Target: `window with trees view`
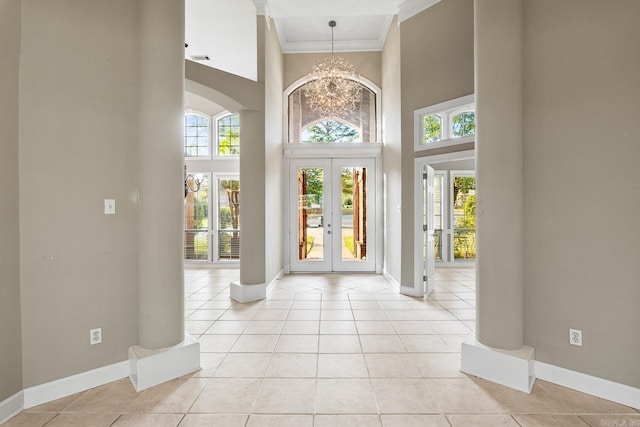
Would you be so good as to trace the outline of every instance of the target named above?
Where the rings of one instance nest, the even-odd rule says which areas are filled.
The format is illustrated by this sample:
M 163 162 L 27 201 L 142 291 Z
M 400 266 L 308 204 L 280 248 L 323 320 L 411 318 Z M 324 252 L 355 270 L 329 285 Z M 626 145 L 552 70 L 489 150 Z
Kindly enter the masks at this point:
M 345 116 L 339 118 L 323 116 L 312 110 L 308 104 L 304 93 L 305 83 L 293 91 L 288 97 L 288 141 L 292 143 L 340 143 L 377 142 L 376 94 L 366 86 L 361 84 L 362 91 L 360 100 L 353 111 Z
M 454 116 L 452 120 L 452 137 L 457 138 L 475 134 L 475 112 L 464 112 Z
M 474 259 L 476 256 L 476 181 L 474 176 L 457 175 L 459 176 L 453 176 L 453 193 L 452 198 L 453 204 L 452 209 L 453 217 L 454 239 L 453 245 L 454 251 L 454 259 Z
M 210 120 L 205 116 L 198 114 L 185 114 L 185 126 L 184 157 L 196 157 L 209 156 L 210 130 Z
M 423 136 L 424 143 L 427 143 L 439 141 L 442 139 L 442 132 L 441 128 L 442 122 L 441 117 L 437 115 L 429 115 L 424 117 L 423 121 L 423 125 L 424 129 Z
M 239 214 L 240 206 L 239 200 L 240 188 L 240 183 L 238 178 L 218 178 L 218 222 L 217 226 L 218 242 L 218 260 L 238 260 L 240 256 L 240 218 Z
M 209 261 L 209 178 L 208 174 L 202 173 L 197 173 L 193 176 L 201 183 L 197 192 L 190 191 L 186 194 L 184 204 L 184 230 L 185 234 L 184 243 L 184 259 L 190 261 Z
M 474 94 L 419 109 L 414 111 L 415 141 L 415 150 L 422 150 L 472 142 L 475 134 L 476 120 Z
M 333 142 L 361 142 L 359 130 L 345 123 L 335 120 L 325 120 L 303 129 L 302 134 L 302 140 L 306 142 L 320 143 Z
M 217 120 L 218 134 L 218 155 L 240 155 L 240 130 L 239 115 L 227 115 Z
M 239 116 L 227 113 L 216 119 L 199 112 L 189 112 L 185 114 L 185 125 L 184 156 L 188 158 L 195 157 L 204 157 L 238 155 L 240 152 L 240 129 Z

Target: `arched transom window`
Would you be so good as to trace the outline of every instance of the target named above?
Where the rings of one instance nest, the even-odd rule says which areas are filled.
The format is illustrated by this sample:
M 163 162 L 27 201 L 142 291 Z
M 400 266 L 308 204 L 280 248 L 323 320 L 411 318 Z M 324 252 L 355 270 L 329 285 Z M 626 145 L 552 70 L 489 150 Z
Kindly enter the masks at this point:
M 346 117 L 336 118 L 323 116 L 315 112 L 309 107 L 304 94 L 305 83 L 293 91 L 288 98 L 288 141 L 292 143 L 323 143 L 376 142 L 376 94 L 361 83 L 362 92 L 360 101 L 356 105 L 355 110 Z

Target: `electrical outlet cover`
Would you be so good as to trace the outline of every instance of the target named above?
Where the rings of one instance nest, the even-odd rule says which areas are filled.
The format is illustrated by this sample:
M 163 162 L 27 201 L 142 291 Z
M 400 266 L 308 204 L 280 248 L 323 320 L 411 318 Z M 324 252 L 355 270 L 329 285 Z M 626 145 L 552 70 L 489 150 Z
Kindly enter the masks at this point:
M 101 328 L 98 328 L 90 330 L 90 345 L 100 344 L 102 341 L 102 332 Z
M 582 346 L 582 330 L 573 329 L 569 329 L 569 343 L 572 345 L 578 346 Z

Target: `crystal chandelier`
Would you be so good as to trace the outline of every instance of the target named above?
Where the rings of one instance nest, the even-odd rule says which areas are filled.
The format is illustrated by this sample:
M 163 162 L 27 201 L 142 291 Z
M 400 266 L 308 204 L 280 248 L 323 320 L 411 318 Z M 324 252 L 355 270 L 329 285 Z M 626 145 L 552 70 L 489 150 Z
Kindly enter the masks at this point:
M 315 63 L 309 76 L 309 82 L 305 85 L 304 94 L 310 108 L 322 116 L 337 117 L 344 117 L 356 109 L 356 104 L 360 101 L 362 88 L 359 82 L 359 77 L 352 64 L 340 57 L 334 56 L 334 48 L 333 29 L 337 23 L 332 20 L 328 22 L 331 29 L 331 57 Z

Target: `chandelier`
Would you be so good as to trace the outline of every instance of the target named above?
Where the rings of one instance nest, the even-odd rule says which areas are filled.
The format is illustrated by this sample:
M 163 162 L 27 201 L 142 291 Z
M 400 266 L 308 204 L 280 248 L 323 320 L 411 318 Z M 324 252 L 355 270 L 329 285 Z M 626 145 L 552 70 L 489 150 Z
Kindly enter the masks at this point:
M 315 63 L 308 77 L 309 81 L 304 88 L 304 95 L 310 108 L 322 116 L 337 117 L 345 117 L 356 109 L 356 104 L 360 101 L 362 88 L 359 82 L 359 77 L 352 64 L 340 57 L 334 56 L 334 43 L 333 30 L 337 22 L 332 20 L 328 22 L 331 29 L 331 57 Z

